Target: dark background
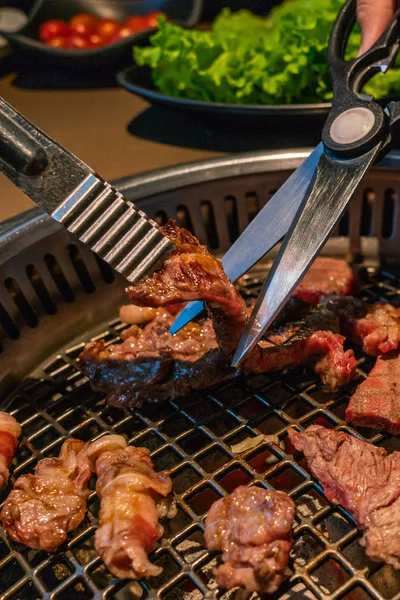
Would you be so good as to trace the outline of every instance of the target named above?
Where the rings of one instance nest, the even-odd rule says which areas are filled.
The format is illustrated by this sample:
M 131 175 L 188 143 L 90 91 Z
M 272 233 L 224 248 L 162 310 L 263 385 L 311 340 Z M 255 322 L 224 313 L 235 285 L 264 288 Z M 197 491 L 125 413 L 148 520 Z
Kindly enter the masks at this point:
M 220 11 L 224 7 L 229 7 L 235 10 L 242 8 L 246 8 L 257 14 L 267 14 L 272 7 L 280 3 L 280 0 L 204 0 L 204 5 L 203 20 L 208 21 L 212 20 Z M 0 6 L 13 6 L 25 11 L 28 12 L 33 3 L 33 0 L 0 0 Z M 60 0 L 60 2 L 64 1 L 66 2 L 69 0 Z

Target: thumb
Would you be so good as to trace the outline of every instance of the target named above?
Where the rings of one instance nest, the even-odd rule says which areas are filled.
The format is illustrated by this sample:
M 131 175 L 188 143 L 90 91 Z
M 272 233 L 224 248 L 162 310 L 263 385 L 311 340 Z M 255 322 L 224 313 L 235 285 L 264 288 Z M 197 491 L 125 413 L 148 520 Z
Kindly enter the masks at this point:
M 367 51 L 377 40 L 384 31 L 395 12 L 397 3 L 396 0 L 357 0 L 357 18 L 361 31 L 361 44 L 359 54 L 360 55 Z

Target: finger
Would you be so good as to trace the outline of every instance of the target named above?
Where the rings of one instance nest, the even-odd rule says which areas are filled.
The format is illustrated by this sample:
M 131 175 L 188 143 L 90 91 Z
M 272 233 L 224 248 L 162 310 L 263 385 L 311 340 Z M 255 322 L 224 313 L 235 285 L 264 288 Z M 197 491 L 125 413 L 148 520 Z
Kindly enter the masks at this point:
M 360 55 L 367 51 L 377 40 L 384 31 L 395 12 L 397 3 L 396 0 L 357 0 L 357 19 L 361 29 L 361 44 L 359 54 Z

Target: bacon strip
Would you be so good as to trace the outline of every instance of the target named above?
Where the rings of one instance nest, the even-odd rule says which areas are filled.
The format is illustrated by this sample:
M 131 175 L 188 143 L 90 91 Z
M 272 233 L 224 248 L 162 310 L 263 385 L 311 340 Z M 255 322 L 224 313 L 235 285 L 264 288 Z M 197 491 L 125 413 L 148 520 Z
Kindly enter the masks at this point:
M 174 506 L 169 504 L 167 497 L 172 490 L 172 483 L 167 471 L 155 473 L 148 449 L 129 446 L 121 435 L 107 435 L 92 443 L 88 449 L 88 457 L 98 478 L 96 490 L 101 501 L 100 524 L 95 537 L 95 548 L 107 567 L 113 574 L 122 579 L 127 578 L 136 580 L 141 578 L 159 575 L 163 569 L 149 562 L 148 555 L 154 548 L 158 539 L 163 535 L 163 527 L 157 522 L 162 516 L 174 517 Z
M 17 480 L 5 503 L 0 516 L 5 530 L 11 538 L 32 548 L 53 552 L 67 539 L 67 533 L 77 527 L 84 518 L 86 511 L 86 499 L 89 493 L 88 484 L 91 473 L 86 453 L 87 445 L 82 441 L 70 438 L 64 442 L 58 458 L 46 458 L 39 461 L 35 469 L 35 473 L 23 475 Z
M 21 434 L 21 428 L 15 418 L 7 413 L 0 410 L 0 489 L 3 489 L 7 485 L 9 477 L 9 467 L 12 461 L 18 446 L 18 439 Z

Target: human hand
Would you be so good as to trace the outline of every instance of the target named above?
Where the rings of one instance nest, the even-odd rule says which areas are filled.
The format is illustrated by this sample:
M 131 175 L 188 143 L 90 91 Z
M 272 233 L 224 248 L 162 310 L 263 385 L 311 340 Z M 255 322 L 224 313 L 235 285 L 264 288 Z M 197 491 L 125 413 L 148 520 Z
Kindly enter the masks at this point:
M 367 51 L 377 40 L 384 31 L 395 12 L 397 5 L 397 0 L 357 0 L 357 20 L 360 26 L 361 32 L 361 45 L 359 53 L 360 55 Z

